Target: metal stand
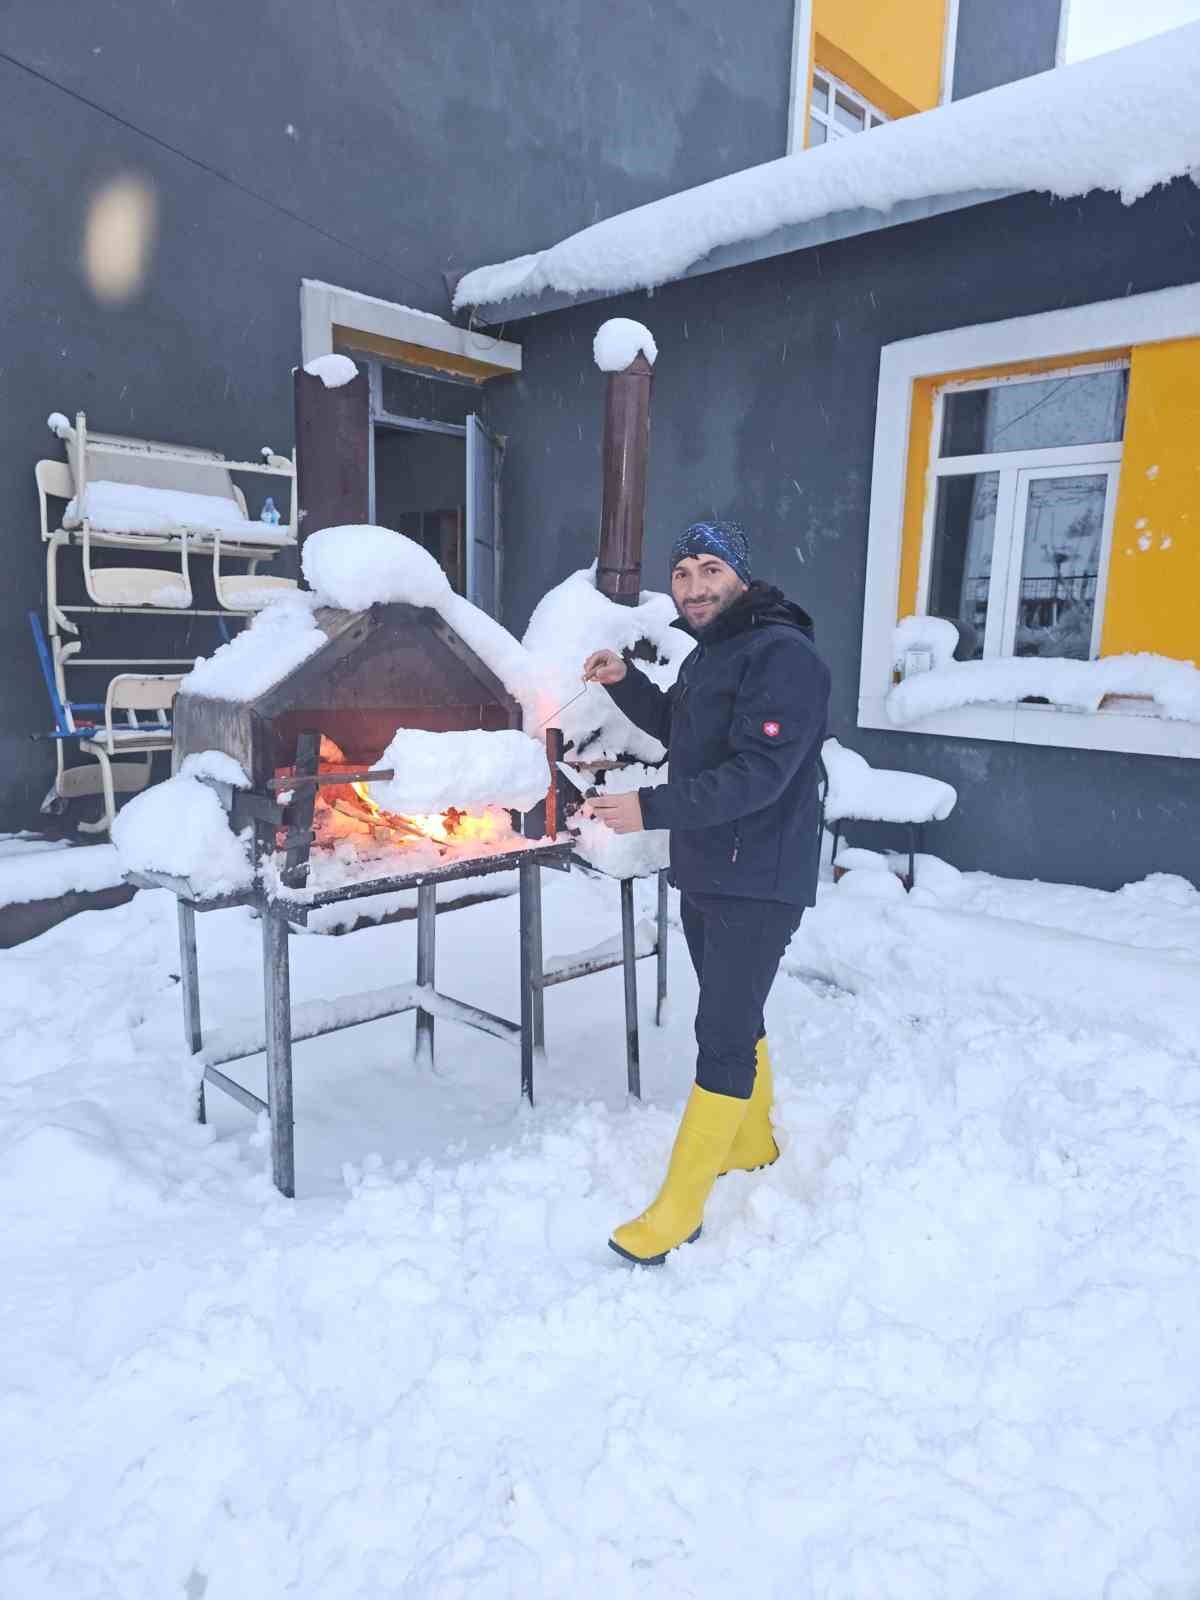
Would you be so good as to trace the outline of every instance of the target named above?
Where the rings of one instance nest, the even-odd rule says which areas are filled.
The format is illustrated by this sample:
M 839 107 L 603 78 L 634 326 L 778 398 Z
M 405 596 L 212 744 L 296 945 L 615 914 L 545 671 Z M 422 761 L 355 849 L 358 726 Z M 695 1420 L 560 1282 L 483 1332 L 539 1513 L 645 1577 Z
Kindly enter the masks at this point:
M 522 968 L 522 996 L 527 996 L 534 1022 L 530 1049 L 528 1098 L 532 1101 L 532 1065 L 534 1049 L 541 1053 L 544 1043 L 544 990 L 620 966 L 623 972 L 624 1008 L 628 1093 L 640 1100 L 640 1044 L 636 964 L 638 960 L 634 911 L 633 879 L 621 879 L 620 884 L 621 930 L 621 952 L 617 957 L 601 956 L 572 962 L 547 974 L 543 967 L 541 937 L 540 882 L 530 892 L 530 920 L 536 924 L 536 939 L 522 940 L 523 962 L 527 951 L 531 963 L 528 979 Z M 663 1025 L 667 987 L 668 926 L 667 872 L 658 873 L 655 947 L 643 957 L 656 956 L 656 1025 Z M 524 1073 L 522 1089 L 526 1093 Z
M 436 949 L 436 885 L 426 884 L 418 887 L 417 948 L 417 984 L 420 989 L 433 991 L 435 987 Z M 414 1057 L 417 1067 L 433 1069 L 435 1054 L 435 1018 L 432 1012 L 419 1006 L 416 1015 Z
M 264 1008 L 266 1027 L 267 1105 L 271 1128 L 271 1154 L 273 1179 L 280 1192 L 291 1199 L 295 1192 L 294 1161 L 294 1129 L 292 1083 L 292 1029 L 287 916 L 272 906 L 264 906 L 261 914 L 264 983 Z
M 185 1036 L 189 1050 L 204 1062 L 197 1104 L 198 1121 L 206 1118 L 205 1083 L 219 1088 L 255 1114 L 266 1111 L 270 1119 L 272 1176 L 278 1190 L 290 1199 L 295 1192 L 292 1044 L 390 1016 L 416 1012 L 414 1059 L 419 1066 L 435 1066 L 435 1018 L 457 1022 L 520 1048 L 522 1094 L 532 1103 L 534 1061 L 544 1053 L 544 1003 L 539 982 L 542 970 L 541 869 L 546 866 L 569 871 L 569 847 L 557 845 L 531 848 L 518 856 L 520 891 L 520 1023 L 501 1017 L 436 990 L 436 882 L 511 870 L 511 856 L 438 869 L 404 880 L 382 880 L 383 887 L 417 887 L 417 982 L 343 997 L 332 1005 L 322 1000 L 292 1007 L 288 947 L 289 923 L 302 920 L 312 907 L 381 891 L 381 880 L 352 885 L 343 892 L 284 891 L 276 895 L 238 895 L 205 902 L 191 897 L 184 881 L 156 875 L 133 875 L 141 887 L 169 887 L 179 896 L 178 919 Z M 254 905 L 262 922 L 264 1024 L 261 1033 L 243 1028 L 213 1033 L 206 1043 L 202 1034 L 195 924 L 195 912 L 235 905 Z M 267 1097 L 266 1101 L 220 1070 L 222 1066 L 266 1052 Z

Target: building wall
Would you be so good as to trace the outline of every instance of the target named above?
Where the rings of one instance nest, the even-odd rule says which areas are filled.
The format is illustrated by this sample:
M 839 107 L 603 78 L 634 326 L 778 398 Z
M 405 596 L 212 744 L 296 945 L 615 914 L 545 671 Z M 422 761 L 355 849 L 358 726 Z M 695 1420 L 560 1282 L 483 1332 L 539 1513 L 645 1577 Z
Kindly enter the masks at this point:
M 952 98 L 959 99 L 1054 67 L 1059 31 L 1061 8 L 1068 0 L 994 0 L 960 0 Z
M 0 212 L 5 219 L 0 298 L 5 334 L 0 360 L 0 484 L 6 581 L 0 596 L 0 829 L 32 821 L 53 767 L 48 748 L 28 739 L 49 720 L 25 614 L 44 603 L 33 464 L 62 451 L 43 425 L 48 412 L 85 410 L 93 427 L 252 454 L 264 443 L 291 449 L 291 368 L 299 357 L 298 280 L 311 276 L 430 311 L 447 312 L 443 273 L 530 250 L 628 207 L 781 154 L 786 144 L 793 0 L 690 1 L 686 7 L 617 0 L 601 8 L 570 0 L 499 6 L 492 0 L 357 0 L 349 6 L 302 0 L 220 0 L 165 6 L 154 0 L 99 0 L 87 6 L 19 0 L 4 8 L 4 52 L 0 65 Z M 101 185 L 120 173 L 138 174 L 157 199 L 158 240 L 143 289 L 123 304 L 99 305 L 83 282 L 78 261 L 85 210 Z M 212 648 L 199 629 L 187 650 Z
M 809 608 L 834 675 L 833 732 L 876 764 L 932 773 L 958 786 L 961 798 L 953 818 L 934 829 L 929 846 L 962 867 L 1110 887 L 1156 870 L 1200 876 L 1197 767 L 1194 762 L 861 730 L 855 726 L 879 349 L 899 338 L 1168 286 L 1195 277 L 1189 241 L 1200 225 L 1200 192 L 1181 181 L 1127 208 L 1111 195 L 1065 204 L 1027 195 L 673 285 L 654 292 L 556 312 L 509 331 L 525 345 L 525 372 L 492 388 L 492 417 L 510 439 L 505 468 L 506 618 L 519 630 L 544 588 L 593 559 L 600 494 L 600 445 L 604 383 L 589 353 L 594 330 L 607 316 L 628 315 L 647 321 L 659 343 L 652 416 L 645 583 L 665 588 L 668 542 L 681 525 L 703 514 L 738 516 L 753 531 L 755 569 Z

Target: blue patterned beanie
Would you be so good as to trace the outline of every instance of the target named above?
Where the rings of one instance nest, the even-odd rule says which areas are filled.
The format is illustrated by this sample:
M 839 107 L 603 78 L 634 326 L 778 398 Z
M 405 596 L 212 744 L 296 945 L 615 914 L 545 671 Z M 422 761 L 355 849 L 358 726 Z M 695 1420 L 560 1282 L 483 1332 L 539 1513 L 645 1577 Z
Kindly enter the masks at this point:
M 708 555 L 717 557 L 729 566 L 743 583 L 749 584 L 751 580 L 747 534 L 739 523 L 727 521 L 700 521 L 691 525 L 675 539 L 671 552 L 672 568 L 684 558 Z

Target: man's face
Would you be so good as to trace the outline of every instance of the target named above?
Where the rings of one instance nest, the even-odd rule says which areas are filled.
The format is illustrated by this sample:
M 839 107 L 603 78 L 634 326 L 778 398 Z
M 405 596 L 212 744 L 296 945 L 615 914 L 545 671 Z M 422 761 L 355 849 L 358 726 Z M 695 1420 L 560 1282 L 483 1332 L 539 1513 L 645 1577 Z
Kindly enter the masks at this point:
M 707 626 L 732 604 L 748 587 L 726 562 L 711 554 L 682 558 L 672 570 L 671 579 L 672 594 L 679 613 L 692 629 L 701 629 Z

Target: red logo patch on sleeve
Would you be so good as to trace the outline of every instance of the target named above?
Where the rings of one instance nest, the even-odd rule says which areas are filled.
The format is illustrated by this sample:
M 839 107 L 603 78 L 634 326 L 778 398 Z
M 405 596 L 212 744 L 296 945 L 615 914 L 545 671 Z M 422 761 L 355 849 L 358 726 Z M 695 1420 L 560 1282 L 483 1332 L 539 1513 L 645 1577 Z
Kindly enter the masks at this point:
M 772 738 L 778 737 L 781 731 L 779 722 L 772 720 L 767 720 L 762 725 L 762 731 L 765 736 Z

